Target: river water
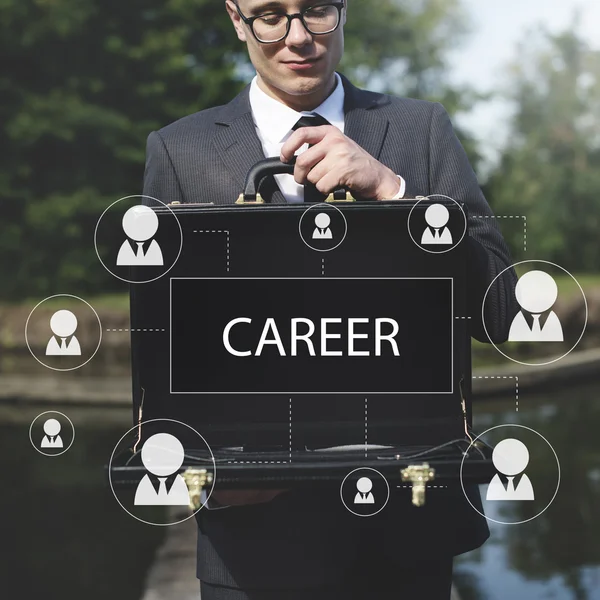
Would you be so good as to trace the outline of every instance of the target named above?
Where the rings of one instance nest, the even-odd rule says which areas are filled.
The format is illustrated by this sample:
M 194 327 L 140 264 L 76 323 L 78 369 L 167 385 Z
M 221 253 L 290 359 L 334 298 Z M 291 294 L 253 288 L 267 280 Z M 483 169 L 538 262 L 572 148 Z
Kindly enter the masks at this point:
M 2 489 L 0 496 L 1 532 L 3 548 L 0 566 L 1 598 L 29 600 L 134 600 L 141 597 L 145 575 L 164 534 L 161 528 L 147 526 L 134 520 L 121 510 L 108 487 L 104 468 L 116 442 L 130 425 L 120 417 L 116 420 L 89 419 L 63 408 L 75 424 L 76 436 L 72 447 L 61 456 L 49 457 L 34 451 L 29 440 L 29 425 L 35 416 L 48 408 L 44 407 L 33 411 L 27 407 L 27 421 L 11 419 L 11 424 L 0 424 Z
M 456 560 L 456 581 L 462 600 L 596 600 L 600 598 L 600 386 L 596 384 L 557 390 L 541 394 L 520 394 L 519 413 L 515 412 L 514 394 L 510 399 L 480 403 L 474 407 L 474 425 L 479 432 L 498 425 L 513 423 L 529 427 L 543 435 L 552 445 L 560 461 L 561 475 L 558 492 L 547 510 L 529 522 L 517 524 L 502 524 L 489 521 L 491 537 L 483 547 Z M 502 515 L 488 502 L 485 509 L 488 517 L 506 523 L 519 521 L 519 502 L 512 510 L 502 505 Z M 532 481 L 545 474 L 533 465 L 529 474 Z
M 30 446 L 28 431 L 31 420 L 44 409 L 14 407 L 10 420 L 0 414 L 2 492 L 0 496 L 1 531 L 4 548 L 0 571 L 3 589 L 13 592 L 7 597 L 29 600 L 135 600 L 141 598 L 145 575 L 165 534 L 164 529 L 137 522 L 120 508 L 109 489 L 104 468 L 116 442 L 129 427 L 130 411 L 107 408 L 103 419 L 84 412 L 71 416 L 76 426 L 76 444 L 61 457 L 46 458 Z M 594 600 L 600 598 L 600 384 L 540 394 L 521 393 L 518 414 L 515 410 L 514 394 L 504 399 L 480 401 L 474 408 L 476 430 L 481 431 L 499 424 L 516 423 L 532 428 L 550 439 L 561 463 L 561 485 L 549 509 L 532 521 L 518 525 L 489 524 L 493 535 L 482 548 L 456 559 L 456 579 L 462 600 Z

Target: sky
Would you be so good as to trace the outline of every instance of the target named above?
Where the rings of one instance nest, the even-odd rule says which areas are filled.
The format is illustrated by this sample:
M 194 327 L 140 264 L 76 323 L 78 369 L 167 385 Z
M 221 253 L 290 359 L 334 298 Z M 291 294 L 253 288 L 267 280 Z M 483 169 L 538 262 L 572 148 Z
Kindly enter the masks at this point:
M 582 12 L 580 32 L 593 48 L 600 49 L 600 0 L 461 0 L 471 20 L 471 32 L 459 49 L 453 52 L 450 57 L 451 72 L 450 79 L 453 84 L 469 84 L 479 91 L 490 91 L 498 87 L 502 80 L 502 69 L 515 58 L 517 43 L 525 38 L 528 29 L 542 23 L 552 32 L 557 32 L 569 27 L 574 11 L 580 8 Z M 492 163 L 497 157 L 499 148 L 506 135 L 506 125 L 511 113 L 511 105 L 501 100 L 482 103 L 470 113 L 455 117 L 460 124 L 472 132 L 481 143 L 484 156 Z

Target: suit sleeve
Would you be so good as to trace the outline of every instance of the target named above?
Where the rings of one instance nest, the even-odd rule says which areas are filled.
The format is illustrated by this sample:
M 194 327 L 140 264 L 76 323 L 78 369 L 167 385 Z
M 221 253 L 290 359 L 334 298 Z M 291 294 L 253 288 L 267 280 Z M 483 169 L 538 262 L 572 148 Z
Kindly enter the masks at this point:
M 150 206 L 162 206 L 158 200 L 165 204 L 176 202 L 184 203 L 184 200 L 179 181 L 164 141 L 159 132 L 154 131 L 148 136 L 146 150 L 146 160 L 143 187 L 144 204 Z
M 468 306 L 473 335 L 478 341 L 501 343 L 507 340 L 511 320 L 518 310 L 514 294 L 517 278 L 513 268 L 508 248 L 493 217 L 493 213 L 482 192 L 467 156 L 453 129 L 449 116 L 441 104 L 437 103 L 433 105 L 430 129 L 430 150 L 429 189 L 432 194 L 444 194 L 467 206 L 468 214 L 468 268 L 469 290 Z M 485 304 L 485 320 L 487 336 L 482 321 L 482 309 L 484 297 L 491 283 L 501 272 L 502 274 L 489 291 Z

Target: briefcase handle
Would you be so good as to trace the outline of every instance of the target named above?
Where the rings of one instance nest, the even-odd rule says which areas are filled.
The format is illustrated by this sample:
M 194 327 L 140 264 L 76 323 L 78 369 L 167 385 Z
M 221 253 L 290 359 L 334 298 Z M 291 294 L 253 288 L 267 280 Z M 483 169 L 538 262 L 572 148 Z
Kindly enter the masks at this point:
M 265 202 L 258 190 L 265 177 L 277 174 L 293 174 L 296 160 L 295 155 L 289 163 L 283 163 L 279 158 L 275 157 L 265 159 L 258 162 L 250 169 L 247 175 L 243 192 L 236 201 L 236 204 L 264 204 Z M 329 194 L 324 202 L 354 202 L 355 198 L 345 188 L 340 188 Z

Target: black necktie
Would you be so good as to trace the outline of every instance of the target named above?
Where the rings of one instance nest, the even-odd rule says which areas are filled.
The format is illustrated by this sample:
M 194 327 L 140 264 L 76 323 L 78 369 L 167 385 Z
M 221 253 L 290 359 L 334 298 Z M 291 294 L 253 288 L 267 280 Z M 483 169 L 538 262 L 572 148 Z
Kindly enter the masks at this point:
M 160 478 L 165 480 L 165 489 L 167 493 L 169 493 L 177 477 L 178 473 L 172 474 L 165 478 Z M 152 473 L 146 473 L 158 496 L 160 487 L 160 479 Z
M 326 119 L 319 115 L 315 114 L 310 116 L 302 116 L 292 128 L 294 131 L 303 127 L 314 127 L 324 125 L 331 125 Z M 327 196 L 319 191 L 314 184 L 307 182 L 304 186 L 304 202 L 309 203 L 315 203 L 324 202 Z M 311 143 L 308 148 L 312 147 Z

